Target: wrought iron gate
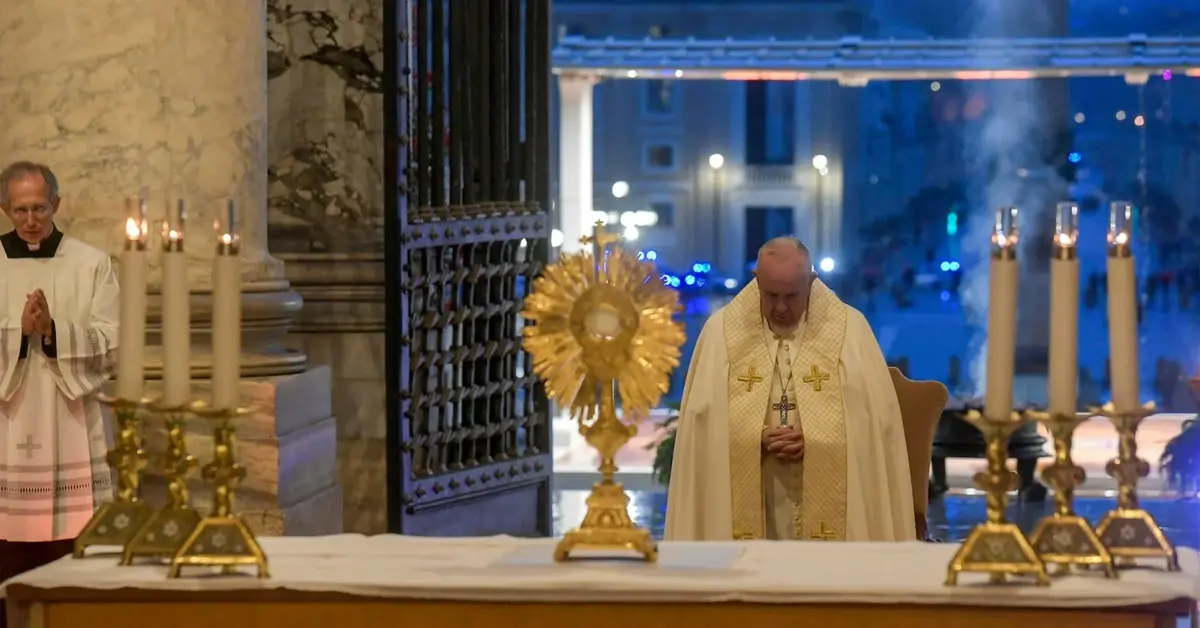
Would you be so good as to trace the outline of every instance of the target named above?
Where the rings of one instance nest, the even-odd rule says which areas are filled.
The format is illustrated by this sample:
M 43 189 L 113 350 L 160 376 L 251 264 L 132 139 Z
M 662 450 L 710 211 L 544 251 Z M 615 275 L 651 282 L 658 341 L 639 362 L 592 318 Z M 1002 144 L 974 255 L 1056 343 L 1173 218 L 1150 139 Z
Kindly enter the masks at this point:
M 452 536 L 507 534 L 531 536 L 550 534 L 551 428 L 547 398 L 520 343 L 522 299 L 549 256 L 549 154 L 550 0 L 385 0 L 386 247 L 387 281 L 388 528 L 393 533 Z

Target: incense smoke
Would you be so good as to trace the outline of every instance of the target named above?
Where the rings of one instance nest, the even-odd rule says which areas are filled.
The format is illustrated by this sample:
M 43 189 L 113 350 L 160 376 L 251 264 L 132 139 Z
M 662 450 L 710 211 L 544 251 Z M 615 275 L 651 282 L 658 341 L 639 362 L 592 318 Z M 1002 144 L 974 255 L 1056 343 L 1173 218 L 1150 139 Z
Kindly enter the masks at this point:
M 1036 237 L 1052 219 L 1054 206 L 1066 189 L 1054 168 L 1046 163 L 1050 116 L 1038 83 L 1032 80 L 1001 80 L 980 82 L 972 87 L 988 101 L 987 112 L 976 128 L 969 130 L 965 144 L 966 156 L 973 169 L 971 197 L 973 206 L 963 238 L 964 271 L 960 294 L 973 334 L 967 350 L 968 373 L 977 395 L 982 395 L 986 372 L 986 327 L 989 293 L 990 238 L 995 224 L 995 212 L 998 207 L 1016 205 L 1020 210 L 1018 225 L 1021 236 L 1018 257 L 1024 267 L 1031 258 L 1031 248 L 1046 244 Z M 974 33 L 975 37 L 1031 36 L 1051 32 L 1051 20 L 1042 3 L 1005 0 L 978 0 Z M 1022 272 L 1022 282 L 1029 274 Z

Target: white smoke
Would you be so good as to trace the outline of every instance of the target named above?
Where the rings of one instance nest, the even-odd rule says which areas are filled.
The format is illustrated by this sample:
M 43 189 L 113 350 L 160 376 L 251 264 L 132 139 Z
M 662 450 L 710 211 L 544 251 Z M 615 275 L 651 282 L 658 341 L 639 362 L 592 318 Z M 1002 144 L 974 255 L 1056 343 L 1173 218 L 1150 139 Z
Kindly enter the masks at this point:
M 1047 245 L 1036 237 L 1053 218 L 1054 207 L 1066 188 L 1052 167 L 1045 164 L 1048 131 L 1053 131 L 1039 84 L 1031 80 L 999 80 L 979 83 L 971 87 L 985 97 L 988 105 L 984 119 L 969 133 L 965 144 L 966 156 L 974 169 L 972 197 L 973 206 L 963 238 L 964 271 L 960 295 L 970 323 L 975 330 L 968 347 L 968 372 L 976 395 L 982 395 L 986 374 L 986 325 L 989 296 L 990 239 L 995 223 L 995 212 L 999 207 L 1016 205 L 1020 210 L 1018 225 L 1021 235 L 1018 257 L 1024 265 L 1031 257 L 1031 247 Z M 1014 2 L 1010 0 L 978 0 L 975 33 L 978 37 L 1029 36 L 1048 31 L 1049 18 L 1039 2 Z

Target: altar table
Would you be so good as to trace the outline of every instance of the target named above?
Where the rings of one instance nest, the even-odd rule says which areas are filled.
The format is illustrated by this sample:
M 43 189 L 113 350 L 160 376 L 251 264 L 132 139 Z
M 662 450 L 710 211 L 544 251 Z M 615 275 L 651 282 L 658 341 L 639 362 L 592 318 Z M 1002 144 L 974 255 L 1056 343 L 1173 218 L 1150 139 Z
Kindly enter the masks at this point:
M 248 575 L 220 577 L 195 567 L 180 580 L 166 580 L 163 566 L 118 567 L 113 557 L 67 558 L 9 581 L 5 587 L 12 628 L 80 628 L 150 626 L 165 628 L 325 628 L 330 626 L 452 628 L 638 628 L 656 626 L 702 628 L 763 626 L 951 628 L 1174 627 L 1177 616 L 1187 613 L 1200 592 L 1200 558 L 1193 550 L 1180 550 L 1181 573 L 1164 573 L 1156 567 L 1124 571 L 1118 581 L 1105 580 L 1096 572 L 1057 578 L 1049 588 L 1027 584 L 988 586 L 984 575 L 962 574 L 959 587 L 944 587 L 945 567 L 957 546 L 949 544 L 823 543 L 819 542 L 663 543 L 659 565 L 591 559 L 557 566 L 551 562 L 553 539 L 478 538 L 464 539 L 343 535 L 317 538 L 265 538 L 261 543 L 270 557 L 271 579 L 259 580 Z

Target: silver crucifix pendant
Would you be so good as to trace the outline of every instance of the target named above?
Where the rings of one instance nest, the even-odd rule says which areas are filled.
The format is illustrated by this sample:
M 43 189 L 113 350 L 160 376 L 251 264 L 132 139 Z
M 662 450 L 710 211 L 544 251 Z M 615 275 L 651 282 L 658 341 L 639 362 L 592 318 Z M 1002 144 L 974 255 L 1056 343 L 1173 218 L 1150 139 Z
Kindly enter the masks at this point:
M 790 403 L 787 395 L 783 394 L 781 397 L 780 402 L 772 405 L 772 409 L 779 412 L 779 418 L 780 426 L 784 427 L 788 426 L 789 411 L 796 409 L 796 405 L 794 403 Z

